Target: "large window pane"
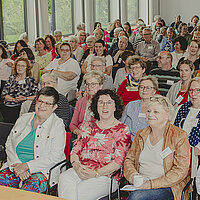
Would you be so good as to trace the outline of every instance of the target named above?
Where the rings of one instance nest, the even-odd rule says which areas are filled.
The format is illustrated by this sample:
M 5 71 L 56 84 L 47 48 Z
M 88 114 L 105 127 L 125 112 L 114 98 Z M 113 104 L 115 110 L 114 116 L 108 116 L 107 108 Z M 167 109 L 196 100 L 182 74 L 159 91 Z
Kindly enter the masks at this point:
M 95 0 L 95 21 L 101 22 L 102 26 L 102 28 L 105 28 L 103 29 L 107 28 L 107 27 L 109 20 L 109 10 L 108 12 L 109 6 L 109 0 Z
M 132 24 L 136 24 L 135 23 L 138 17 L 138 0 L 127 0 L 127 6 L 128 14 L 127 12 L 128 16 L 128 22 Z
M 19 37 L 24 31 L 24 15 L 23 0 L 3 0 L 3 17 L 4 35 L 4 40 L 5 40 L 10 43 L 11 42 L 16 42 L 19 38 Z

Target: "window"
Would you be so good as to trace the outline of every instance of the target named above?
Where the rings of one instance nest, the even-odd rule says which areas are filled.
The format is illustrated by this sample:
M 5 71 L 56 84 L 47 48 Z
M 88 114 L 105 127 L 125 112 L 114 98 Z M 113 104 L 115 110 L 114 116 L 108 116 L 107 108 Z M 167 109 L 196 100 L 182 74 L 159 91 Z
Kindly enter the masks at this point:
M 94 11 L 95 11 L 94 17 L 94 21 L 96 22 L 98 22 L 96 21 L 101 22 L 102 26 L 103 29 L 107 29 L 108 23 L 110 20 L 109 11 L 110 7 L 109 4 L 110 6 L 110 1 L 108 0 L 95 0 L 94 3 L 94 7 L 95 7 Z
M 72 16 L 73 16 L 72 10 L 73 6 L 73 1 L 71 0 L 48 0 L 49 9 L 49 13 L 51 20 L 50 25 L 51 23 L 51 25 L 52 34 L 54 30 L 61 30 L 63 34 L 63 35 L 72 34 L 73 32 L 73 20 Z
M 128 11 L 127 16 L 128 20 L 127 21 L 131 24 L 135 24 L 135 23 L 138 18 L 138 0 L 127 0 L 127 13 Z
M 24 31 L 25 33 L 24 26 L 24 1 L 22 0 L 2 0 L 3 26 L 3 36 L 0 37 L 9 43 L 14 42 L 16 42 L 18 39 L 19 41 L 19 37 Z M 1 21 L 0 23 L 2 23 Z

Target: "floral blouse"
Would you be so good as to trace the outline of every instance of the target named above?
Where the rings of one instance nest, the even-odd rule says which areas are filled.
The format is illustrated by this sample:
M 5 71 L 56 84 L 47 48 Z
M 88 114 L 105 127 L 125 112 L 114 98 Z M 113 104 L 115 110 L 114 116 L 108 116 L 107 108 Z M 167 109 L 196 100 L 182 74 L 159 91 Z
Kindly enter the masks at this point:
M 93 121 L 89 121 L 83 124 L 81 128 L 81 136 L 75 145 L 72 150 L 72 154 L 77 154 L 82 165 L 87 165 L 91 169 L 95 170 L 105 166 L 112 162 L 114 162 L 122 167 L 127 153 L 131 144 L 131 140 L 129 128 L 124 123 L 120 123 L 108 129 L 103 130 L 96 124 L 96 120 Z M 113 178 L 117 179 L 120 177 L 116 176 Z M 108 177 L 112 176 L 110 174 Z
M 16 75 L 11 75 L 13 76 L 10 76 L 3 89 L 2 93 L 2 97 L 5 98 L 6 95 L 9 95 L 14 98 L 20 96 L 26 96 L 26 97 L 30 96 L 35 95 L 38 90 L 37 85 L 35 82 L 34 78 L 32 77 L 27 76 L 24 80 L 18 81 L 16 81 Z M 22 103 L 17 103 L 4 100 L 4 104 L 8 106 L 17 106 L 21 104 Z

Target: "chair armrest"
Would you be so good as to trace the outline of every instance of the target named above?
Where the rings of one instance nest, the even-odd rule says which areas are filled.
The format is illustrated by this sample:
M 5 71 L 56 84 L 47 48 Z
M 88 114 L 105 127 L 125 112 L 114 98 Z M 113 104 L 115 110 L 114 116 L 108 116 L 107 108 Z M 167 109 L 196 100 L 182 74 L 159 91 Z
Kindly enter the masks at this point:
M 191 178 L 188 182 L 184 188 L 182 192 L 181 199 L 182 200 L 183 200 L 184 195 L 186 190 L 189 188 L 190 184 L 192 184 L 193 178 Z
M 49 187 L 50 189 L 49 185 L 52 171 L 54 169 L 60 165 L 62 165 L 61 168 L 63 168 L 65 166 L 69 166 L 70 163 L 66 160 L 66 159 L 58 163 L 52 167 L 50 168 L 48 176 L 47 185 L 47 189 L 46 194 L 49 194 Z

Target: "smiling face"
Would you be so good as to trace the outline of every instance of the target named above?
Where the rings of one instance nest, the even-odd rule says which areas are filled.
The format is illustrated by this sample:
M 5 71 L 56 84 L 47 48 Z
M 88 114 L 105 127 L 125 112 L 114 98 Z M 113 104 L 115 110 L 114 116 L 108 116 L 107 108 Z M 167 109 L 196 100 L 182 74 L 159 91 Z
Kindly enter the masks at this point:
M 95 70 L 98 71 L 105 72 L 105 68 L 106 68 L 105 64 L 104 64 L 99 60 L 94 60 L 91 64 L 91 70 Z
M 88 41 L 86 43 L 88 48 L 90 49 L 94 47 L 95 43 L 94 39 L 90 38 L 86 40 Z
M 60 49 L 60 55 L 61 59 L 64 59 L 65 60 L 70 58 L 71 54 L 70 47 L 67 45 L 62 45 Z
M 23 51 L 20 53 L 20 57 L 27 58 L 28 60 L 28 57 L 25 51 Z
M 41 118 L 44 119 L 48 119 L 50 115 L 54 112 L 54 110 L 58 107 L 56 103 L 56 105 L 53 105 L 54 98 L 51 96 L 40 95 L 38 99 L 37 98 L 35 108 L 36 116 Z
M 97 109 L 100 119 L 101 121 L 101 119 L 108 120 L 108 121 L 113 119 L 114 117 L 114 113 L 116 109 L 115 107 L 115 103 L 113 99 L 109 96 L 111 95 L 101 95 L 99 98 L 97 105 Z
M 95 43 L 95 50 L 97 54 L 97 56 L 102 56 L 103 55 L 104 47 L 102 44 L 103 43 Z
M 77 48 L 77 44 L 75 39 L 71 38 L 73 39 L 70 39 L 69 44 L 70 42 L 71 47 L 73 50 Z
M 151 128 L 156 127 L 161 127 L 165 125 L 168 121 L 170 116 L 170 114 L 166 112 L 161 104 L 157 103 L 152 103 L 154 104 L 150 104 L 147 109 L 146 114 L 146 118 L 147 122 L 150 126 Z
M 151 80 L 142 80 L 144 81 L 140 82 L 139 89 L 139 94 L 142 100 L 143 99 L 150 99 L 150 97 L 152 97 L 155 93 L 156 91 L 154 86 Z
M 47 47 L 47 48 L 51 50 L 53 48 L 51 40 L 48 36 L 45 41 L 45 43 Z
M 98 91 L 101 89 L 102 89 L 103 85 L 100 85 L 97 79 L 93 77 L 94 78 L 90 78 L 85 81 L 86 83 L 86 91 L 89 96 L 94 96 L 97 92 Z
M 130 65 L 129 69 L 130 73 L 134 80 L 138 81 L 141 77 L 142 78 L 143 75 L 145 71 L 145 69 L 143 69 L 139 63 L 131 65 Z
M 190 66 L 186 64 L 182 64 L 181 66 L 180 64 L 180 76 L 183 81 L 190 81 L 194 72 L 194 68 L 192 71 L 190 67 Z
M 40 40 L 36 42 L 36 50 L 39 51 L 46 49 L 45 48 L 45 47 L 44 43 Z
M 147 41 L 147 43 L 151 41 L 151 31 L 149 30 L 143 30 L 143 37 L 145 41 L 146 43 Z
M 200 82 L 196 81 L 192 81 L 191 85 L 189 89 L 189 94 L 191 102 L 193 105 L 193 107 L 198 108 L 200 108 Z
M 16 65 L 16 70 L 17 74 L 24 75 L 26 75 L 26 71 L 27 65 L 25 61 L 18 61 Z
M 194 41 L 193 40 L 190 44 L 189 49 L 189 53 L 191 56 L 198 55 L 199 47 L 198 49 L 198 44 Z

